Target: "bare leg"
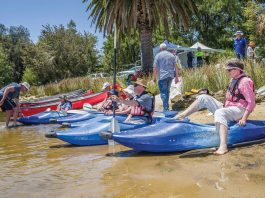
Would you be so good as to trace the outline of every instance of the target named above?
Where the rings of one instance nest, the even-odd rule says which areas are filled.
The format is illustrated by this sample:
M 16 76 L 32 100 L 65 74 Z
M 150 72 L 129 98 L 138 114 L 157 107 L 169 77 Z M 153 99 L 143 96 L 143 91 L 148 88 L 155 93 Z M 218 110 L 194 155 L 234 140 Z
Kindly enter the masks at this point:
M 220 126 L 219 134 L 220 138 L 220 144 L 218 150 L 213 153 L 217 155 L 222 155 L 228 152 L 227 143 L 227 136 L 228 130 L 226 126 L 220 123 L 218 123 Z
M 7 110 L 6 113 L 6 127 L 10 126 L 9 125 L 10 119 L 13 113 L 13 110 Z
M 13 117 L 13 121 L 15 127 L 17 124 L 17 119 L 19 112 L 19 108 L 14 108 L 13 111 L 14 109 Z
M 195 100 L 187 109 L 180 114 L 176 115 L 173 119 L 180 119 L 180 120 L 194 113 L 195 112 L 196 112 L 200 109 L 198 104 L 198 100 Z

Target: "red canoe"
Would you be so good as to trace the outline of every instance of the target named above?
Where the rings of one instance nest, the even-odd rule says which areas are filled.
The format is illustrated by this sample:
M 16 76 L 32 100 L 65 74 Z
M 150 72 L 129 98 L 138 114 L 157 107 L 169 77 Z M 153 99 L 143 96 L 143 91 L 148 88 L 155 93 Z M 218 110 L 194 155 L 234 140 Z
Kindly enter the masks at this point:
M 79 90 L 74 91 L 62 94 L 59 94 L 51 96 L 44 97 L 35 99 L 28 101 L 21 101 L 20 103 L 20 107 L 27 107 L 41 105 L 48 104 L 46 103 L 51 103 L 60 102 L 60 100 L 59 96 L 64 95 L 65 95 L 69 98 L 67 99 L 74 100 L 72 99 L 77 98 L 83 96 L 87 96 L 93 93 L 93 91 L 89 90 L 86 92 L 82 91 L 84 90 L 79 89 Z
M 82 109 L 84 104 L 87 103 L 94 105 L 103 101 L 107 95 L 107 92 L 98 92 L 100 93 L 90 94 L 92 95 L 78 97 L 70 100 L 72 103 L 73 110 L 74 109 Z M 52 110 L 56 110 L 59 103 L 59 101 L 57 102 L 47 103 L 39 105 L 23 107 L 20 108 L 23 115 L 26 116 L 30 116 L 35 114 L 40 113 L 48 109 L 49 108 Z

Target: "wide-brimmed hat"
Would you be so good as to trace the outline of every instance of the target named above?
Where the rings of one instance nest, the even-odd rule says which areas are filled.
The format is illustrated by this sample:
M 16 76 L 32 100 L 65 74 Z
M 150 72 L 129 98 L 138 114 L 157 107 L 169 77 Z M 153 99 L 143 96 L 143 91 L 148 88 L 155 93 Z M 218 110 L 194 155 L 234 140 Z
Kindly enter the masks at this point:
M 102 91 L 103 90 L 110 86 L 110 83 L 109 82 L 105 82 L 102 87 Z
M 133 96 L 134 97 L 135 96 L 134 87 L 133 85 L 129 85 L 128 87 L 123 90 L 125 92 Z
M 233 35 L 241 35 L 242 37 L 243 33 L 242 31 L 235 31 L 237 32 Z
M 228 70 L 232 69 L 237 69 L 241 71 L 244 71 L 244 64 L 237 59 L 233 60 L 235 59 L 228 61 L 226 67 L 223 68 Z
M 136 84 L 137 84 L 142 86 L 146 88 L 147 88 L 147 84 L 146 80 L 139 78 L 137 78 L 136 82 L 133 83 Z
M 28 82 L 24 82 L 20 84 L 23 85 L 28 91 L 30 88 L 30 84 Z

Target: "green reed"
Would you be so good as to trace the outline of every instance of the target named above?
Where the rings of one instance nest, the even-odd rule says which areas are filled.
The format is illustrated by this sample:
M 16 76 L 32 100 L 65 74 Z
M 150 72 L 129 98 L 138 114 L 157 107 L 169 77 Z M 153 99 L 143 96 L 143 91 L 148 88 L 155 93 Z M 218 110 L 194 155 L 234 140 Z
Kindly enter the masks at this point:
M 225 90 L 229 82 L 229 77 L 226 70 L 224 69 L 227 59 L 221 59 L 218 64 L 211 65 L 207 65 L 200 68 L 188 69 L 184 69 L 180 72 L 183 79 L 183 91 L 188 91 L 192 89 L 208 88 L 212 92 L 216 92 L 220 90 Z M 42 86 L 34 87 L 34 85 L 30 91 L 29 95 L 33 95 L 37 97 L 53 95 L 73 91 L 78 89 L 91 90 L 97 92 L 101 91 L 102 86 L 104 82 L 109 81 L 107 82 L 112 83 L 113 78 L 102 78 L 92 79 L 88 77 L 79 77 L 73 78 L 65 79 L 57 83 L 53 83 Z M 261 64 L 254 64 L 249 61 L 245 61 L 245 68 L 246 74 L 250 76 L 254 80 L 256 89 L 265 85 L 265 66 Z M 148 83 L 148 89 L 151 93 L 158 94 L 159 92 L 157 83 L 152 83 L 152 75 L 143 77 Z M 128 87 L 124 79 L 117 78 L 117 82 L 124 88 Z

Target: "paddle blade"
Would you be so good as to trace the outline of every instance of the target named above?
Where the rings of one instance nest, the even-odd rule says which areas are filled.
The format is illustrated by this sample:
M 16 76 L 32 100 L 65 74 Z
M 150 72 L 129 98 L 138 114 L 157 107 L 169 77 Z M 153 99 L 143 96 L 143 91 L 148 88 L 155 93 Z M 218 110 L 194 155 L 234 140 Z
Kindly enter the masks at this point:
M 110 131 L 113 133 L 120 132 L 120 127 L 118 122 L 115 118 L 114 116 L 111 121 L 111 124 L 109 132 Z M 108 141 L 109 146 L 110 145 L 115 145 L 115 144 L 114 140 L 110 139 Z
M 112 118 L 111 123 L 111 130 L 109 130 L 113 133 L 120 132 L 120 127 L 118 121 L 114 118 Z

